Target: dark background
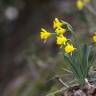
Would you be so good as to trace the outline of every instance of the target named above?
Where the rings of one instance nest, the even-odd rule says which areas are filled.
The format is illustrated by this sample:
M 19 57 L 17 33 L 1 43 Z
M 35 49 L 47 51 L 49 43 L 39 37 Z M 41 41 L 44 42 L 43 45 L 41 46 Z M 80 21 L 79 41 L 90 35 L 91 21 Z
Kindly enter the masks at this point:
M 76 33 L 78 33 L 80 37 L 81 36 L 80 40 L 87 41 L 89 36 L 91 36 L 93 32 L 95 32 L 96 30 L 96 0 L 92 0 L 92 1 L 88 6 L 88 8 L 85 7 L 83 10 L 78 10 L 76 7 L 76 0 L 0 0 L 0 96 L 44 96 L 52 91 L 53 91 L 57 90 L 60 86 L 56 81 L 52 81 L 48 83 L 48 81 L 56 75 L 64 75 L 64 70 L 63 72 L 62 68 L 67 66 L 64 65 L 63 57 L 59 54 L 58 56 L 58 51 L 59 51 L 58 47 L 55 43 L 55 42 L 54 38 L 52 38 L 46 43 L 48 44 L 43 44 L 40 39 L 40 31 L 41 27 L 43 27 L 53 32 L 52 28 L 52 24 L 55 17 L 59 17 L 58 18 L 68 22 L 72 25 Z M 93 13 L 88 9 L 91 5 L 92 9 L 95 13 L 95 14 Z

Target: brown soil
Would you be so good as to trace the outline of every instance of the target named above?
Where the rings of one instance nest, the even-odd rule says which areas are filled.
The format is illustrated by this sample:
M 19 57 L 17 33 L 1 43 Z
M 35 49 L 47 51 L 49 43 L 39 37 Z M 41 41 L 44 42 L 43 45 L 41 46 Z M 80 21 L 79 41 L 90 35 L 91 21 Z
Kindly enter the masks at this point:
M 94 85 L 89 84 L 91 83 L 86 83 L 83 87 L 77 86 L 72 87 L 67 90 L 67 91 L 63 93 L 64 94 L 60 96 L 96 96 L 96 86 Z

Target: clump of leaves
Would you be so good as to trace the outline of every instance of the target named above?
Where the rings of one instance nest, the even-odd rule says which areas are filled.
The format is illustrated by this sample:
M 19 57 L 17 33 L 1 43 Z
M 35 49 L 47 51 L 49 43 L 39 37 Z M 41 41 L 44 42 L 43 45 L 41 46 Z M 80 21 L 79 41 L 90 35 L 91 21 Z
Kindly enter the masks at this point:
M 77 82 L 80 86 L 84 86 L 86 82 L 86 81 L 88 78 L 88 74 L 91 67 L 92 66 L 93 66 L 96 55 L 95 48 L 94 46 L 96 42 L 96 34 L 93 35 L 92 40 L 92 41 L 88 43 L 89 42 L 82 44 L 81 45 L 79 39 L 78 41 L 78 36 L 76 34 L 73 30 L 72 26 L 68 23 L 62 20 L 57 19 L 59 18 L 54 18 L 56 19 L 53 22 L 53 28 L 55 32 L 53 33 L 52 33 L 48 31 L 43 28 L 42 27 L 40 35 L 42 40 L 44 40 L 44 44 L 52 35 L 55 35 L 56 37 L 56 44 L 59 46 L 62 53 L 64 57 L 64 62 L 70 66 L 70 71 L 71 69 L 72 73 L 77 81 Z M 69 37 L 66 35 L 68 32 L 73 36 Z M 63 83 L 63 85 L 67 85 L 65 84 Z

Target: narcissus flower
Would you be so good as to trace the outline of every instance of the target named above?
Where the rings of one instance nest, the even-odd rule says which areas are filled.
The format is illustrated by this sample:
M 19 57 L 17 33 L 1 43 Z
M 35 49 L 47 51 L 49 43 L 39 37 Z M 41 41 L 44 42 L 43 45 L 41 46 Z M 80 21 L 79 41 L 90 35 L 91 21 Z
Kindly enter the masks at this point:
M 58 18 L 54 18 L 56 19 L 53 21 L 53 28 L 55 29 L 62 26 L 64 24 L 60 22 Z
M 95 32 L 92 38 L 94 43 L 95 42 L 96 44 L 96 33 Z
M 65 44 L 67 41 L 68 40 L 65 36 L 61 35 L 59 36 L 57 36 L 57 44 L 60 45 L 65 45 Z
M 61 35 L 65 33 L 66 30 L 64 28 L 58 27 L 55 31 L 57 35 Z
M 44 40 L 45 43 L 46 41 L 51 35 L 51 33 L 47 31 L 43 28 L 41 28 L 40 36 L 42 40 Z
M 67 44 L 64 49 L 65 53 L 68 54 L 72 55 L 73 51 L 77 48 L 73 48 L 75 47 L 71 44 L 67 43 Z
M 86 5 L 86 4 L 90 3 L 91 0 L 77 0 L 76 5 L 79 10 L 82 10 Z
M 79 0 L 77 0 L 76 5 L 79 10 L 82 10 L 84 7 L 85 6 L 83 1 Z

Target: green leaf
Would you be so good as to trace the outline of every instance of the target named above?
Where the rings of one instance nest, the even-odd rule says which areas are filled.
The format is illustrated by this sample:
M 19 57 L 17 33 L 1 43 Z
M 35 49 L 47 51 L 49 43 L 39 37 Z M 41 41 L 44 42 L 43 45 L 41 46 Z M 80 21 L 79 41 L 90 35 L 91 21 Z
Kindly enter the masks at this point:
M 81 61 L 82 65 L 81 63 L 83 72 L 84 78 L 86 78 L 88 74 L 89 69 L 88 71 L 89 64 L 88 59 L 91 51 L 90 48 L 91 50 L 90 46 L 89 46 L 86 44 L 85 44 L 82 50 L 82 63 Z
M 73 73 L 80 83 L 80 78 L 77 65 L 74 65 L 74 62 L 69 58 L 71 57 L 66 54 L 64 54 L 64 61 L 68 63 L 70 66 Z
M 88 65 L 88 71 L 92 65 L 93 65 L 96 58 L 96 52 L 94 51 L 93 53 L 91 50 L 88 60 L 89 64 Z

